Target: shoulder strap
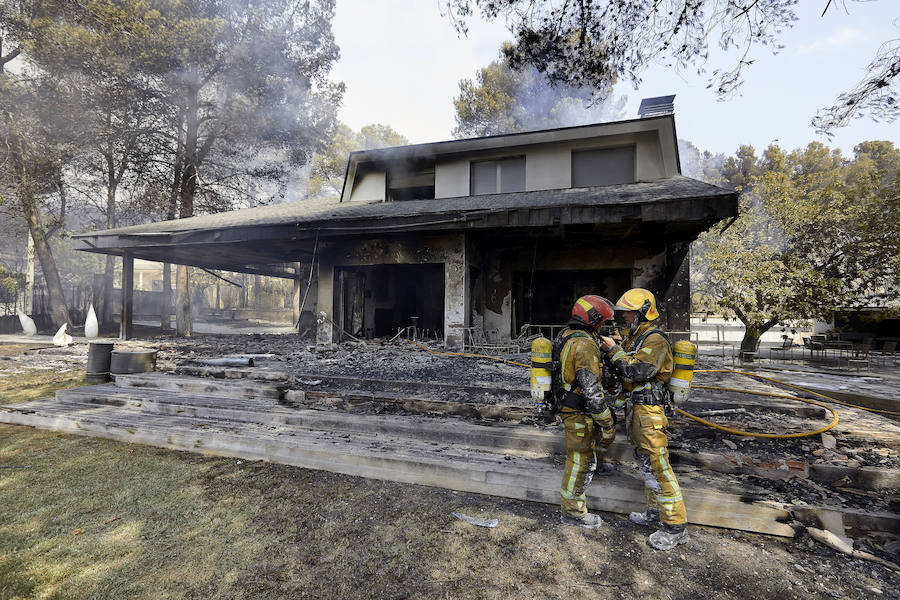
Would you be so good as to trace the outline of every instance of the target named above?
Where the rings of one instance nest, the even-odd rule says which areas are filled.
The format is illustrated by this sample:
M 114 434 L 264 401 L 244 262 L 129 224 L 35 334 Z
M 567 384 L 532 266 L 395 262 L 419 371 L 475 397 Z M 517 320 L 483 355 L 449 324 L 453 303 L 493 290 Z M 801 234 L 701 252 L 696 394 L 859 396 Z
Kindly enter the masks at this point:
M 583 331 L 578 330 L 574 330 L 569 335 L 563 336 L 561 331 L 554 341 L 553 346 L 553 360 L 560 360 L 565 347 L 567 346 L 569 342 L 575 338 L 590 338 L 590 335 Z
M 667 343 L 671 350 L 672 344 L 668 337 L 662 330 L 654 328 L 655 329 L 651 329 L 643 334 L 637 339 L 632 352 L 636 352 L 640 350 L 643 344 L 648 337 L 653 334 L 657 334 L 661 336 Z

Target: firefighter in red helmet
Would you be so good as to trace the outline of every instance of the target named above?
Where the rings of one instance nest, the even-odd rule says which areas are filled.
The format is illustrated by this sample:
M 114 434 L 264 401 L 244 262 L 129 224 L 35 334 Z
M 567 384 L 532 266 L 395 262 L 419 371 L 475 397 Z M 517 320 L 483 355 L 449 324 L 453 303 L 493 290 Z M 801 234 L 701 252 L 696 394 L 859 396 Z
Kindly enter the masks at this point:
M 599 516 L 587 511 L 585 489 L 598 465 L 602 464 L 607 450 L 615 438 L 615 424 L 601 387 L 602 357 L 598 343 L 599 327 L 613 316 L 613 307 L 607 299 L 594 295 L 585 295 L 575 302 L 567 326 L 554 341 L 554 355 L 559 357 L 559 380 L 561 396 L 559 414 L 565 429 L 566 462 L 561 488 L 561 521 L 566 524 L 577 525 L 591 530 L 604 524 Z

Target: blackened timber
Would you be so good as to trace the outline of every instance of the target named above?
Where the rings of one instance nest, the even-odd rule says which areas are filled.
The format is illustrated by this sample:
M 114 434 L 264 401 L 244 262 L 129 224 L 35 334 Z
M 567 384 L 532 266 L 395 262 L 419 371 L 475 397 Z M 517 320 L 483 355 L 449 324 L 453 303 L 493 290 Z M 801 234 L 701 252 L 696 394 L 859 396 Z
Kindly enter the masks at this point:
M 133 293 L 134 271 L 134 257 L 131 253 L 125 252 L 122 257 L 123 263 L 123 271 L 121 291 L 122 296 L 121 300 L 120 329 L 120 340 L 130 340 L 133 335 Z
M 647 215 L 660 220 L 702 218 L 734 216 L 737 206 L 737 193 L 684 177 L 678 176 L 656 181 L 586 188 L 572 188 L 398 202 L 345 203 L 308 215 L 300 203 L 292 203 L 264 218 L 260 217 L 242 225 L 239 212 L 150 224 L 80 235 L 75 238 L 94 238 L 164 232 L 174 233 L 202 233 L 216 232 L 242 240 L 252 229 L 256 238 L 271 236 L 274 232 L 265 232 L 266 227 L 296 226 L 300 232 L 311 236 L 317 230 L 325 231 L 349 230 L 364 231 L 368 223 L 374 232 L 386 226 L 420 225 L 432 220 L 445 226 L 445 219 L 480 220 L 487 212 L 583 208 L 590 207 L 608 209 L 632 207 L 631 213 L 641 215 L 641 206 L 659 206 L 660 210 L 650 210 Z M 603 211 L 593 211 L 593 217 L 603 217 Z M 571 217 L 580 222 L 588 216 Z

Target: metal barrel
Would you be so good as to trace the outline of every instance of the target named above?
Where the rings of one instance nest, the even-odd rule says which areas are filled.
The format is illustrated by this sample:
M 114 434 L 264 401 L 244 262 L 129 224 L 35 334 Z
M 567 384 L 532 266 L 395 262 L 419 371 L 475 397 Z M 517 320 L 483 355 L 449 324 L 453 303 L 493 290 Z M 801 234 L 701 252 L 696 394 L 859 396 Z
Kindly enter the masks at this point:
M 95 383 L 107 383 L 110 379 L 111 354 L 114 346 L 114 343 L 99 343 L 91 342 L 89 346 L 86 371 L 86 378 L 88 382 Z
M 149 372 L 155 370 L 157 350 L 123 351 L 119 350 L 112 352 L 110 370 L 112 374 L 125 374 Z

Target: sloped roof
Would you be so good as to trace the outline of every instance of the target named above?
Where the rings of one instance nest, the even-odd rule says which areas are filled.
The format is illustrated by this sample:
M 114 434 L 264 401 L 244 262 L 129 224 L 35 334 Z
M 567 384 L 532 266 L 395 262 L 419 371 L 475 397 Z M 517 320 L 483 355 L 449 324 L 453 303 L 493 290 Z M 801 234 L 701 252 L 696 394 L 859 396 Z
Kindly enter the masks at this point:
M 124 227 L 107 230 L 98 230 L 75 234 L 73 238 L 110 235 L 136 235 L 148 233 L 173 233 L 237 227 L 248 227 L 295 222 L 299 218 L 312 216 L 331 209 L 340 204 L 340 198 L 336 196 L 260 206 L 219 213 Z
M 683 176 L 677 176 L 656 181 L 584 188 L 572 188 L 396 202 L 339 202 L 338 198 L 292 202 L 215 214 L 79 234 L 73 237 L 147 236 L 242 228 L 296 224 L 299 229 L 328 230 L 348 221 L 358 222 L 364 231 L 366 222 L 376 228 L 380 222 L 391 221 L 399 225 L 405 220 L 465 213 L 467 220 L 483 213 L 524 209 L 597 207 L 617 205 L 654 204 L 687 199 L 719 199 L 736 198 L 735 192 Z
M 294 276 L 293 262 L 308 260 L 315 252 L 319 242 L 344 236 L 365 236 L 410 233 L 447 233 L 465 231 L 506 231 L 563 226 L 587 227 L 596 234 L 622 240 L 628 237 L 668 237 L 686 242 L 719 220 L 737 216 L 737 193 L 679 175 L 656 181 L 586 188 L 575 188 L 396 202 L 340 203 L 336 198 L 287 203 L 76 235 L 75 249 L 105 254 L 124 255 L 163 262 L 279 276 Z

